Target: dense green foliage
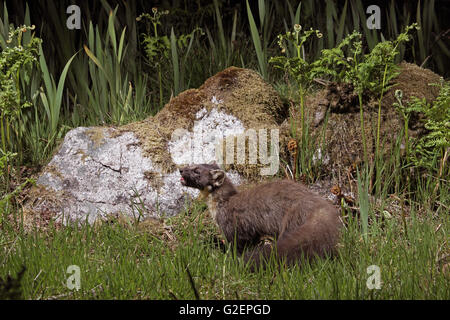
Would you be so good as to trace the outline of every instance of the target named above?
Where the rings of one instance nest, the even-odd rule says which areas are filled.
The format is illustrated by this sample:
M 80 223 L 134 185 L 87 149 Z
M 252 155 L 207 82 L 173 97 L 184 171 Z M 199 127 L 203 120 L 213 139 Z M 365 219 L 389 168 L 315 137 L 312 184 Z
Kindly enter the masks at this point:
M 390 41 L 387 40 L 377 43 L 373 49 L 367 54 L 363 53 L 362 46 L 361 33 L 354 32 L 346 37 L 334 48 L 328 49 L 324 49 L 320 58 L 314 62 L 311 72 L 314 76 L 318 77 L 329 76 L 330 80 L 338 82 L 346 82 L 351 83 L 357 92 L 362 92 L 367 91 L 372 94 L 380 95 L 381 93 L 389 88 L 389 83 L 394 77 L 398 75 L 395 59 L 399 52 L 399 47 L 401 43 L 410 41 L 409 31 L 417 27 L 417 23 L 406 27 L 404 31 L 398 35 L 397 39 Z M 348 48 L 348 54 L 344 51 Z
M 447 158 L 450 151 L 450 84 L 447 80 L 437 84 L 429 84 L 440 86 L 440 94 L 432 104 L 428 103 L 425 99 L 420 99 L 414 96 L 411 101 L 405 105 L 402 102 L 402 94 L 400 90 L 396 92 L 398 102 L 395 104 L 403 115 L 407 127 L 409 118 L 415 114 L 422 115 L 422 123 L 427 132 L 409 148 L 412 152 L 408 152 L 409 160 L 413 166 L 424 168 L 433 171 L 440 170 L 440 175 L 442 175 L 443 166 L 436 166 L 436 162 Z
M 18 152 L 22 141 L 25 129 L 21 122 L 21 117 L 24 108 L 32 107 L 32 104 L 23 93 L 24 90 L 23 83 L 30 79 L 32 70 L 37 65 L 38 49 L 40 42 L 39 38 L 33 37 L 28 41 L 22 41 L 23 34 L 27 32 L 30 33 L 35 27 L 22 26 L 10 31 L 7 41 L 7 45 L 0 53 L 0 108 L 1 138 L 1 146 L 3 151 L 9 150 Z

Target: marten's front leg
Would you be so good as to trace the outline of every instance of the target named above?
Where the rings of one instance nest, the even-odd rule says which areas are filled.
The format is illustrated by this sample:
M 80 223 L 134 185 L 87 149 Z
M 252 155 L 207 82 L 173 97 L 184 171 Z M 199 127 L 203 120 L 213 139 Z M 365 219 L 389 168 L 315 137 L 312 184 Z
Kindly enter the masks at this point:
M 232 246 L 236 246 L 236 249 L 239 254 L 242 254 L 246 248 L 255 246 L 260 242 L 262 235 L 257 232 L 253 227 L 252 229 L 252 224 L 247 223 L 243 218 L 236 214 L 232 214 L 225 217 L 222 215 L 218 215 L 217 220 L 219 226 L 222 230 L 226 239 Z

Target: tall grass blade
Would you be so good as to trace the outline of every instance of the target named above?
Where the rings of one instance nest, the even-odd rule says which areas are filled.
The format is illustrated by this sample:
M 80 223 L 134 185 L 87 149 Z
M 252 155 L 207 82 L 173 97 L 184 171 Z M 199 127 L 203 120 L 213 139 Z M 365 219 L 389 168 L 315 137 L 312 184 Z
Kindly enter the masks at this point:
M 233 53 L 234 49 L 234 43 L 236 39 L 236 35 L 237 19 L 238 16 L 237 15 L 238 11 L 236 9 L 234 12 L 232 28 L 231 39 L 231 50 Z
M 300 24 L 300 20 L 301 6 L 302 3 L 300 2 L 296 10 L 296 12 L 294 18 L 294 25 L 296 24 Z
M 187 265 L 186 267 L 186 270 L 188 277 L 190 285 L 194 293 L 196 300 L 200 300 L 200 296 L 199 294 L 195 283 L 189 269 Z
M 335 2 L 331 1 L 332 0 L 327 0 L 326 3 L 326 22 L 327 36 L 328 46 L 329 48 L 333 48 L 335 43 L 335 32 L 334 21 L 336 17 L 336 15 Z
M 4 2 L 4 7 L 3 22 L 0 18 L 0 32 L 1 36 L 0 37 L 0 41 L 2 48 L 5 48 L 6 46 L 6 40 L 8 39 L 9 29 L 9 20 L 8 11 L 6 6 L 6 2 Z
M 336 39 L 336 43 L 340 43 L 342 41 L 344 33 L 344 29 L 346 24 L 347 10 L 348 0 L 346 0 L 344 4 L 344 6 L 341 12 L 341 16 L 340 17 L 339 22 Z
M 291 20 L 292 23 L 295 20 L 294 15 L 293 9 L 289 1 L 286 1 L 287 6 Z M 287 21 L 284 18 L 282 19 L 285 21 Z M 298 5 L 301 5 L 301 1 L 300 4 Z M 286 28 L 287 30 L 287 25 Z
M 214 0 L 213 2 L 216 15 L 217 22 L 218 26 L 220 42 L 222 47 L 222 50 L 225 51 L 227 47 L 226 45 L 225 34 L 223 27 L 222 21 L 222 17 L 219 8 L 218 0 Z
M 363 237 L 367 242 L 368 230 L 368 226 L 369 204 L 368 192 L 369 184 L 369 175 L 367 171 L 363 170 L 362 177 L 358 169 L 357 174 L 358 200 L 359 204 L 362 232 Z
M 122 59 L 123 50 L 124 44 L 125 35 L 126 31 L 126 26 L 122 32 L 119 42 L 118 55 L 117 53 L 118 63 L 121 63 Z
M 180 90 L 180 76 L 179 61 L 177 49 L 177 41 L 175 36 L 173 27 L 171 28 L 170 43 L 171 50 L 174 78 L 174 94 L 175 96 L 179 94 Z
M 259 65 L 259 70 L 264 79 L 267 79 L 267 77 L 266 60 L 262 49 L 261 42 L 258 31 L 249 5 L 248 0 L 246 1 L 248 18 L 250 26 L 251 35 L 256 52 L 257 57 Z
M 29 10 L 28 3 L 26 3 L 26 7 L 24 20 L 24 24 L 27 26 L 31 26 L 30 18 L 30 14 Z M 23 39 L 23 43 L 29 43 L 31 39 L 31 32 L 27 32 L 22 34 Z
M 265 0 L 258 0 L 259 17 L 260 19 L 260 27 L 261 31 L 263 30 L 265 19 Z
M 424 29 L 424 25 L 422 20 L 421 7 L 421 1 L 419 0 L 417 4 L 416 20 L 420 28 L 417 32 L 419 48 L 419 56 L 421 63 L 426 57 L 426 55 L 424 41 L 424 34 L 425 30 Z
M 55 95 L 53 91 L 54 90 L 52 82 L 51 75 L 48 70 L 47 64 L 45 58 L 42 48 L 42 46 L 40 43 L 39 48 L 39 55 L 40 65 L 45 86 L 47 91 L 47 95 L 50 97 L 54 97 Z
M 56 130 L 59 120 L 60 112 L 62 104 L 62 98 L 64 87 L 65 80 L 71 63 L 77 54 L 76 52 L 69 60 L 66 64 L 61 74 L 58 84 L 56 92 L 56 96 L 54 98 L 53 113 L 54 117 L 51 119 L 53 120 L 52 125 L 52 132 L 56 132 Z

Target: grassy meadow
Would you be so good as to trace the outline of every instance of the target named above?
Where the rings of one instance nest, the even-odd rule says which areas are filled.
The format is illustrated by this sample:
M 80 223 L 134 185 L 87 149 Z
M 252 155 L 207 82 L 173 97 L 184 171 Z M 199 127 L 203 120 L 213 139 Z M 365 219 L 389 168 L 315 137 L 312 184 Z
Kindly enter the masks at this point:
M 358 220 L 350 216 L 343 231 L 338 256 L 280 270 L 273 261 L 264 269 L 253 274 L 239 257 L 227 246 L 221 248 L 216 240 L 217 232 L 205 215 L 204 206 L 196 204 L 176 217 L 164 222 L 164 227 L 154 227 L 116 223 L 94 227 L 87 225 L 81 227 L 71 226 L 60 228 L 51 227 L 45 232 L 37 230 L 31 233 L 9 232 L 2 234 L 1 240 L 2 274 L 16 275 L 26 266 L 21 283 L 23 298 L 30 299 L 377 299 L 449 299 L 449 277 L 442 271 L 445 261 L 441 259 L 447 254 L 449 215 L 435 216 L 429 212 L 420 213 L 414 210 L 404 223 L 401 219 L 393 218 L 372 225 L 366 241 L 362 238 Z M 67 268 L 72 265 L 80 266 L 80 290 L 69 290 L 67 284 L 72 272 L 67 273 Z M 372 265 L 379 266 L 381 280 L 380 289 L 369 289 L 373 272 L 368 272 L 367 268 Z

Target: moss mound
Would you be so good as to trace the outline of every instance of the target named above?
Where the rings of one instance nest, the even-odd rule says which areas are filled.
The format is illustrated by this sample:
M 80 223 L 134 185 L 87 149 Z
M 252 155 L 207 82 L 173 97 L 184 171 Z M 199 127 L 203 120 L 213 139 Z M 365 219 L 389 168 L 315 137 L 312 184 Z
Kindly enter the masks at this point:
M 403 94 L 403 101 L 408 102 L 411 97 L 415 96 L 421 99 L 424 98 L 429 102 L 433 102 L 439 93 L 439 88 L 429 84 L 438 83 L 441 77 L 430 70 L 422 68 L 414 64 L 403 62 L 400 65 L 400 74 L 395 78 L 393 87 L 384 95 L 382 104 L 385 108 L 391 106 L 396 100 L 394 94 L 396 90 L 402 90 Z
M 318 144 L 323 141 L 325 146 L 325 151 L 329 158 L 328 164 L 324 164 L 325 170 L 340 185 L 344 184 L 353 170 L 364 158 L 361 128 L 360 109 L 357 96 L 347 84 L 333 84 L 327 88 L 316 92 L 306 98 L 306 112 L 312 138 L 316 140 Z M 405 104 L 413 96 L 426 99 L 430 102 L 436 98 L 439 92 L 438 88 L 428 85 L 439 82 L 440 77 L 429 70 L 421 68 L 416 65 L 404 62 L 399 65 L 401 74 L 393 80 L 393 85 L 385 94 L 381 103 L 380 149 L 385 155 L 389 154 L 396 142 L 403 137 L 399 137 L 404 124 L 401 116 L 393 105 L 396 101 L 394 95 L 395 90 L 399 89 L 403 91 L 403 100 Z M 365 98 L 363 104 L 364 133 L 369 161 L 374 161 L 376 145 L 378 114 L 378 101 L 376 97 L 371 99 Z M 296 124 L 298 137 L 301 133 L 299 107 L 294 107 L 291 111 L 293 115 L 292 119 Z M 421 132 L 410 131 L 411 138 L 416 138 Z M 284 130 L 290 130 L 290 125 L 287 121 L 283 126 Z M 412 120 L 409 125 L 413 128 L 416 124 Z

